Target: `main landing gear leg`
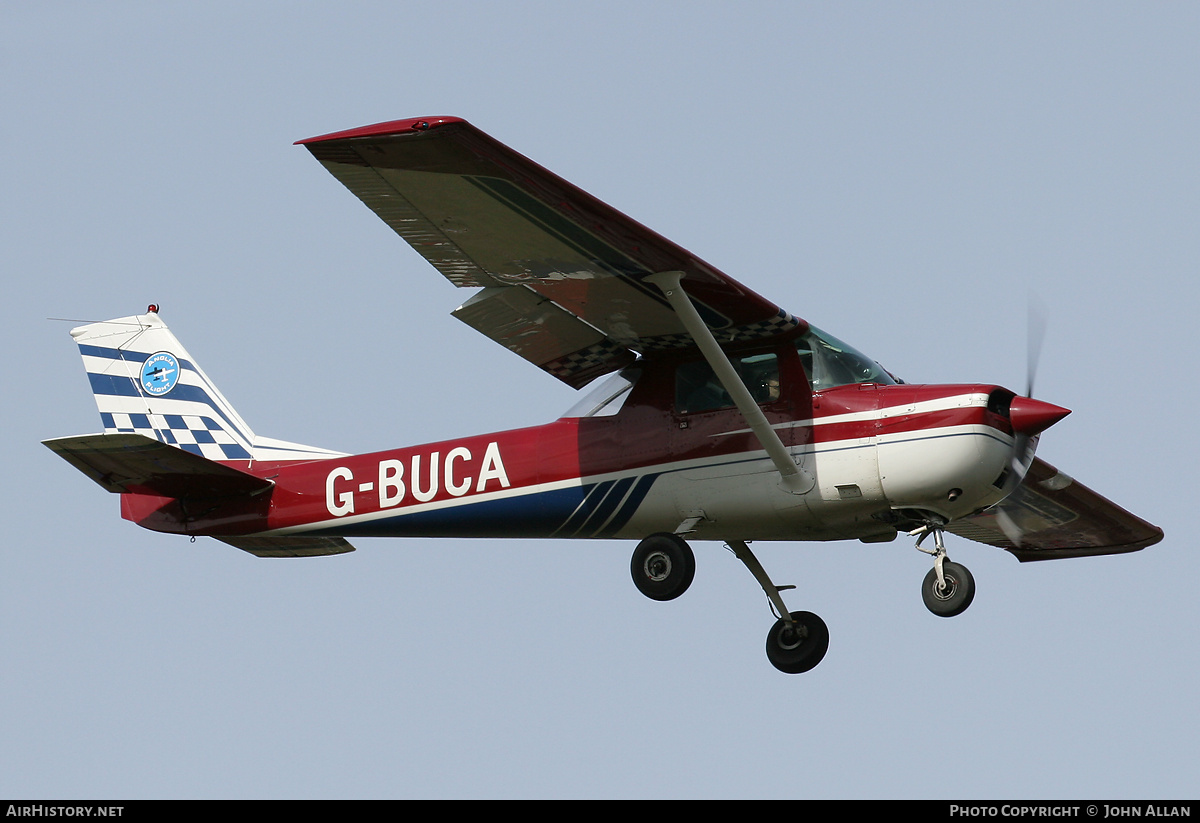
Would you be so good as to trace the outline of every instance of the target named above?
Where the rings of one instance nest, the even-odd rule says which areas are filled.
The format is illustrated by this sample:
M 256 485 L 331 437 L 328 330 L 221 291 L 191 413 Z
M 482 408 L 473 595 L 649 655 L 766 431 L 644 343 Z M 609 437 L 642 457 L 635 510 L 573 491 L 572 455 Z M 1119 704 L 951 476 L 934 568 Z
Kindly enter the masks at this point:
M 919 535 L 916 545 L 917 549 L 934 556 L 934 568 L 929 571 L 922 584 L 922 597 L 926 606 L 933 614 L 943 617 L 952 617 L 962 613 L 971 605 L 975 592 L 975 583 L 967 567 L 948 560 L 943 537 L 943 529 L 935 525 L 926 525 L 910 533 L 910 537 Z M 922 548 L 922 543 L 931 532 L 934 536 L 935 549 Z
M 776 587 L 745 542 L 730 540 L 727 545 L 758 581 L 772 605 L 773 610 L 779 618 L 768 633 L 766 644 L 766 651 L 769 661 L 779 670 L 786 673 L 801 673 L 811 670 L 823 659 L 828 647 L 829 637 L 826 625 L 817 615 L 805 611 L 788 612 L 779 592 L 795 586 Z

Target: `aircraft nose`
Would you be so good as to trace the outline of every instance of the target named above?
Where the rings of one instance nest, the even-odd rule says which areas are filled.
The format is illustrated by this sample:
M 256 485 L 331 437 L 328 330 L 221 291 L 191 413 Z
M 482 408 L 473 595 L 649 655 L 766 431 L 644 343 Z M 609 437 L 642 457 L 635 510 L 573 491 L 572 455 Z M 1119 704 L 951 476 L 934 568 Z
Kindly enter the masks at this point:
M 1043 431 L 1070 414 L 1070 410 L 1050 403 L 1026 397 L 1014 397 L 1011 402 L 1009 410 L 1009 416 L 1014 432 L 1028 436 L 1033 436 Z

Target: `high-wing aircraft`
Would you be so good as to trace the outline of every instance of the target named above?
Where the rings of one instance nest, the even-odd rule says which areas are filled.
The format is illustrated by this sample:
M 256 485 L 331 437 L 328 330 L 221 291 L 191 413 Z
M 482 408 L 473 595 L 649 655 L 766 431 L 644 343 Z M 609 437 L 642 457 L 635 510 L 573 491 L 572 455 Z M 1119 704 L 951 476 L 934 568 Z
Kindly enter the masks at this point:
M 844 342 L 806 322 L 456 117 L 391 121 L 298 142 L 452 284 L 475 291 L 452 315 L 556 378 L 585 393 L 560 419 L 542 425 L 354 456 L 262 437 L 249 428 L 150 306 L 146 313 L 73 328 L 103 421 L 104 433 L 47 440 L 45 444 L 121 500 L 121 516 L 153 531 L 214 538 L 261 557 L 330 555 L 350 551 L 352 536 L 636 539 L 630 568 L 635 585 L 646 597 L 665 602 L 686 592 L 696 567 L 688 540 L 722 540 L 759 581 L 777 618 L 767 636 L 767 658 L 781 672 L 807 672 L 821 661 L 829 644 L 826 624 L 811 612 L 790 610 L 749 548 L 750 541 L 890 541 L 905 532 L 934 560 L 921 586 L 925 604 L 935 615 L 954 616 L 970 606 L 976 587 L 966 567 L 948 560 L 943 532 L 1003 548 L 1024 561 L 1137 551 L 1162 539 L 1162 532 L 1034 456 L 1037 440 L 1068 410 L 996 385 L 908 385 Z

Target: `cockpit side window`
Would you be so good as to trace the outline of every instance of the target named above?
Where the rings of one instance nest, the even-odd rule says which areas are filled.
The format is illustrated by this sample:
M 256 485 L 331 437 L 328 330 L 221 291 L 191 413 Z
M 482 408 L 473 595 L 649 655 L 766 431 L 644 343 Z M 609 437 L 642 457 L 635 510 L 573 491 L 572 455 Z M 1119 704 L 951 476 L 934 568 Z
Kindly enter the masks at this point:
M 681 413 L 693 413 L 735 407 L 734 402 L 706 361 L 699 360 L 683 364 L 676 370 L 675 400 L 676 410 Z M 774 353 L 761 353 L 732 359 L 732 364 L 757 404 L 766 404 L 774 402 L 780 398 L 780 372 L 777 358 Z
M 810 326 L 810 330 L 797 342 L 797 350 L 813 391 L 821 391 L 838 386 L 862 383 L 871 383 L 890 385 L 898 382 L 877 363 L 856 350 L 830 335 Z

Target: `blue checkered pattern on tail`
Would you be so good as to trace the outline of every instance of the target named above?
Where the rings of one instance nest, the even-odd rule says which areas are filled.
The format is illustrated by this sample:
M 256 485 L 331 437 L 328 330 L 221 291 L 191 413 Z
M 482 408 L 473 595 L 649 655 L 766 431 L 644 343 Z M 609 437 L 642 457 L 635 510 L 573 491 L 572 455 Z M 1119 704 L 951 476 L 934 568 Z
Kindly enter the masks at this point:
M 251 459 L 251 454 L 211 417 L 190 415 L 154 415 L 148 414 L 101 412 L 106 432 L 129 433 L 139 433 L 213 460 Z

